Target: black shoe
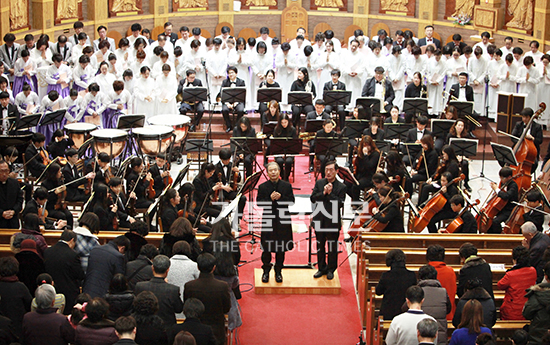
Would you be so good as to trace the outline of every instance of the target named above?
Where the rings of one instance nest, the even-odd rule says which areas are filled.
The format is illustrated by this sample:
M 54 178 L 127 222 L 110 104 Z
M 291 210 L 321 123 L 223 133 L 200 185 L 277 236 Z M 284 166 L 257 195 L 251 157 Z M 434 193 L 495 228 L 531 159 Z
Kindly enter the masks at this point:
M 230 127 L 228 127 L 225 132 L 228 133 L 232 131 L 233 129 Z
M 281 283 L 283 282 L 283 278 L 281 272 L 276 272 L 275 274 L 275 278 L 277 283 Z
M 262 282 L 264 283 L 268 283 L 269 281 L 269 272 L 264 272 L 262 275 Z
M 316 278 L 321 278 L 322 276 L 327 274 L 326 272 L 322 271 L 321 272 L 320 270 L 316 272 L 313 277 Z
M 330 271 L 327 273 L 327 278 L 328 280 L 332 280 L 334 277 L 334 272 Z
M 313 166 L 310 166 L 309 168 L 309 172 L 313 172 L 314 169 Z

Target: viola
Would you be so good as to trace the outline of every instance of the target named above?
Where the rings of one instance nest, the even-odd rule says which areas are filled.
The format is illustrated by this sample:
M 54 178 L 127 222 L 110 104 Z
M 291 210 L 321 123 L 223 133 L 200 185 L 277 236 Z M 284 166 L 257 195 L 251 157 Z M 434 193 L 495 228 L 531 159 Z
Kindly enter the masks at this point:
M 42 206 L 38 208 L 38 216 L 42 223 L 44 224 L 46 223 L 46 219 L 48 216 L 48 212 L 44 206 Z
M 220 190 L 222 189 L 217 189 L 214 193 L 212 200 L 212 202 L 218 202 L 220 195 Z M 218 172 L 218 180 L 221 181 L 222 181 L 222 173 L 220 172 Z
M 454 233 L 461 229 L 464 223 L 462 216 L 468 209 L 479 204 L 480 204 L 480 200 L 476 199 L 474 203 L 470 204 L 469 204 L 465 207 L 463 209 L 452 222 L 448 224 L 447 228 L 445 229 L 445 233 Z
M 112 224 L 113 230 L 117 231 L 119 227 L 118 216 L 116 213 L 114 217 L 113 216 Z M 111 203 L 111 205 L 115 205 L 117 204 L 113 201 L 112 194 L 110 193 L 108 193 L 108 198 L 110 199 Z
M 165 186 L 168 186 L 173 184 L 173 180 L 170 174 L 169 174 L 163 178 L 163 182 Z M 165 165 L 164 170 L 169 172 L 170 170 L 170 164 L 168 161 Z
M 85 188 L 85 191 L 84 191 L 86 195 L 89 195 L 91 192 L 94 179 L 88 179 L 88 181 Z M 92 172 L 95 172 L 95 161 L 94 159 L 91 163 Z
M 67 193 L 66 186 L 63 191 L 57 194 L 58 199 L 54 207 L 56 211 L 57 210 L 65 210 L 67 205 L 66 200 Z M 62 185 L 64 183 L 64 179 L 62 177 L 61 182 Z
M 431 220 L 437 213 L 441 211 L 447 202 L 446 198 L 440 190 L 432 196 L 426 203 L 424 207 L 420 210 L 419 215 L 411 218 L 410 222 L 411 226 L 411 230 L 418 233 L 425 229 Z M 448 182 L 444 187 L 448 187 L 461 181 L 464 180 L 465 176 L 466 175 L 462 174 L 460 176 Z
M 497 196 L 499 195 L 493 191 L 493 193 L 487 201 L 485 206 L 481 209 L 478 215 L 476 215 L 476 219 L 478 227 L 478 231 L 485 234 L 492 225 L 492 221 L 496 216 L 506 205 L 509 202 Z M 510 182 L 505 183 L 504 185 L 500 184 L 499 187 L 501 189 L 506 187 Z
M 146 193 L 148 199 L 154 199 L 156 195 L 156 193 L 154 189 L 154 180 L 152 177 L 149 181 Z M 147 172 L 149 172 L 150 166 L 149 162 L 148 164 L 147 162 Z
M 417 171 L 418 172 L 421 167 L 423 163 L 424 155 L 424 149 L 422 149 L 422 153 L 417 162 L 417 163 L 415 167 L 415 171 Z M 428 173 L 427 171 L 426 173 Z

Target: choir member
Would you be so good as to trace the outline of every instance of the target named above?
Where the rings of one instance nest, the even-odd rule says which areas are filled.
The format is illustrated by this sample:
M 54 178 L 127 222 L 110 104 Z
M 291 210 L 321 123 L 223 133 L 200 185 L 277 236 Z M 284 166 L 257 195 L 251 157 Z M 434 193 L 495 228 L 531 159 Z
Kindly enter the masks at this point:
M 476 87 L 474 94 L 474 112 L 482 115 L 485 111 L 485 78 L 487 74 L 488 65 L 488 61 L 483 54 L 482 47 L 477 47 L 474 51 L 475 58 L 470 58 L 468 65 L 468 71 L 470 84 Z
M 46 178 L 41 185 L 48 191 L 48 195 L 46 205 L 46 209 L 50 217 L 58 220 L 62 219 L 67 221 L 67 225 L 69 229 L 73 229 L 73 216 L 64 203 L 66 188 L 62 179 L 63 175 L 60 165 L 53 163 L 48 168 L 46 172 Z
M 487 98 L 487 103 L 489 107 L 489 112 L 488 110 L 489 117 L 494 119 L 496 118 L 498 97 L 497 96 L 497 92 L 501 91 L 500 85 L 500 81 L 498 77 L 500 69 L 505 62 L 502 58 L 502 52 L 498 48 L 492 55 L 493 59 L 488 62 L 487 72 L 489 83 Z M 493 51 L 494 46 L 492 46 L 490 50 Z
M 162 204 L 160 215 L 162 226 L 163 231 L 167 231 L 178 217 L 178 212 L 177 207 L 180 203 L 181 199 L 178 191 L 173 188 L 169 188 L 166 192 L 163 197 Z
M 541 125 L 533 121 L 529 133 L 526 133 L 525 140 L 531 140 L 534 144 L 537 150 L 535 162 L 532 167 L 532 172 L 534 172 L 538 165 L 538 159 L 540 152 L 540 146 L 543 141 L 543 133 Z M 511 134 L 515 137 L 510 138 L 515 146 L 518 141 L 516 138 L 521 137 L 526 127 L 534 113 L 533 108 L 526 107 L 520 112 L 522 121 L 517 121 Z
M 327 39 L 327 42 L 325 44 L 325 50 L 317 60 L 317 64 L 318 70 L 320 69 L 319 85 L 326 85 L 326 83 L 330 82 L 332 78 L 332 72 L 339 69 L 340 63 L 339 58 L 339 54 L 335 50 L 334 44 L 333 40 Z
M 160 60 L 155 62 L 152 67 L 151 72 L 151 77 L 156 80 L 157 79 L 163 74 L 163 69 L 165 64 L 169 65 L 171 67 L 170 70 L 170 74 L 174 76 L 176 75 L 176 69 L 173 63 L 169 60 L 169 56 L 168 52 L 164 51 L 162 52 L 161 52 L 159 56 Z
M 449 172 L 451 180 L 459 176 L 460 171 L 459 167 L 459 163 L 456 155 L 453 148 L 447 145 L 443 148 L 441 156 L 442 161 L 440 165 L 437 169 L 435 173 L 429 178 L 423 186 L 419 194 L 418 203 L 419 206 L 423 204 L 428 198 L 431 193 L 435 193 L 445 184 L 441 182 L 441 177 L 445 172 Z
M 280 87 L 278 82 L 274 80 L 275 76 L 275 71 L 270 69 L 266 74 L 265 80 L 261 82 L 259 88 L 269 88 L 271 87 L 276 88 Z M 270 109 L 273 99 L 270 103 L 269 108 L 267 103 L 263 102 L 259 102 L 259 112 L 262 117 L 262 125 L 265 125 L 264 119 L 264 115 L 268 114 L 268 108 Z M 268 121 L 277 121 L 277 117 L 273 117 L 274 113 L 271 114 L 272 119 Z M 278 115 L 279 106 L 276 102 L 277 113 Z M 283 93 L 284 95 L 284 90 Z
M 362 85 L 362 77 L 365 72 L 364 61 L 363 63 L 364 56 L 357 49 L 360 43 L 355 40 L 352 40 L 349 46 L 349 50 L 342 53 L 340 57 L 341 61 L 346 61 L 346 63 L 341 65 L 344 78 L 344 82 L 346 85 L 348 90 L 352 91 L 351 99 L 356 99 L 361 97 Z
M 413 170 L 410 172 L 411 178 L 406 180 L 406 190 L 411 196 L 413 193 L 413 183 L 417 183 L 427 181 L 428 177 L 433 175 L 437 169 L 439 159 L 436 151 L 434 147 L 433 137 L 429 134 L 425 134 L 420 141 L 422 146 L 422 149 L 414 160 Z
M 393 104 L 401 109 L 403 106 L 404 90 L 406 85 L 405 82 L 405 75 L 406 63 L 405 58 L 401 55 L 401 46 L 393 46 L 389 58 L 389 74 L 388 76 L 392 83 L 392 86 L 394 90 L 395 96 Z
M 499 172 L 500 183 L 491 182 L 491 188 L 496 195 L 507 202 L 505 206 L 497 214 L 493 219 L 491 227 L 488 229 L 488 233 L 498 234 L 502 233 L 502 228 L 501 223 L 506 221 L 511 214 L 515 206 L 513 203 L 518 201 L 518 186 L 513 178 L 513 170 L 509 167 L 502 167 Z
M 456 194 L 449 200 L 452 211 L 456 214 L 462 213 L 460 216 L 463 222 L 462 226 L 454 233 L 472 233 L 477 234 L 477 222 L 475 218 L 469 210 L 462 211 L 466 205 L 465 206 L 465 201 L 463 196 L 459 194 Z M 438 232 L 441 233 L 447 233 L 446 229 L 439 229 Z
M 316 90 L 313 81 L 309 79 L 309 73 L 307 67 L 300 67 L 297 74 L 298 78 L 292 84 L 290 91 L 307 92 L 312 94 L 312 98 L 316 98 Z M 313 105 L 298 105 L 292 104 L 292 120 L 294 127 L 299 128 L 300 124 L 300 120 L 301 114 L 307 115 L 310 112 L 314 111 Z
M 203 163 L 200 170 L 199 174 L 194 178 L 193 183 L 195 190 L 193 194 L 193 199 L 195 206 L 194 212 L 197 216 L 205 214 L 211 217 L 218 217 L 221 211 L 221 207 L 212 204 L 212 198 L 215 192 L 223 189 L 222 182 L 214 183 L 212 178 L 216 171 L 215 165 L 211 163 Z
M 498 74 L 498 78 L 500 81 L 500 92 L 509 92 L 513 93 L 517 92 L 517 66 L 513 62 L 514 60 L 512 54 L 505 55 L 503 54 L 505 60 L 505 64 L 500 67 Z
M 77 38 L 77 42 L 74 43 L 72 47 L 71 52 L 71 58 L 73 65 L 77 65 L 81 56 L 83 55 L 83 51 L 84 47 L 88 46 L 87 41 L 89 40 L 87 35 L 83 32 L 82 32 L 78 34 Z
M 374 186 L 372 179 L 377 170 L 380 160 L 380 156 L 381 154 L 372 137 L 364 136 L 359 146 L 357 155 L 355 158 L 353 163 L 354 171 L 353 171 L 355 178 L 360 184 L 356 184 L 346 183 L 347 190 L 351 197 L 353 203 L 357 205 L 360 203 L 360 192 L 363 190 L 372 188 Z
M 82 178 L 82 174 L 79 170 L 77 166 L 78 158 L 78 153 L 76 149 L 71 148 L 66 151 L 65 155 L 67 160 L 67 163 L 62 169 L 63 178 L 65 183 L 68 184 L 66 189 L 67 191 L 66 200 L 73 202 L 85 201 L 90 197 L 85 194 L 83 189 L 78 187 L 86 185 L 89 179 L 93 179 L 95 177 L 95 173 L 91 172 L 85 175 L 86 179 L 83 179 L 79 182 L 73 182 L 81 178 Z
M 37 68 L 35 62 L 30 58 L 30 54 L 28 50 L 24 50 L 21 54 L 21 57 L 15 62 L 14 67 L 14 73 L 13 94 L 15 98 L 19 93 L 23 91 L 24 84 L 31 86 L 32 91 L 37 91 L 33 89 L 34 87 L 34 83 L 32 79 L 37 73 Z
M 84 108 L 83 106 L 84 98 L 74 89 L 70 89 L 69 96 L 64 99 L 64 102 L 67 109 L 66 110 L 65 118 L 67 119 L 67 123 L 75 123 L 80 121 L 82 117 Z
M 331 70 L 331 81 L 326 82 L 323 87 L 323 91 L 339 90 L 344 91 L 346 90 L 346 86 L 343 82 L 339 81 L 341 73 L 338 69 Z M 339 118 L 339 124 L 341 131 L 345 125 L 345 120 L 346 116 L 345 107 L 344 105 L 339 105 L 334 108 L 338 114 Z M 333 110 L 333 106 L 328 104 L 325 108 L 327 113 L 331 114 Z
M 25 83 L 22 87 L 22 91 L 15 97 L 15 101 L 14 103 L 17 107 L 19 114 L 27 115 L 36 112 L 38 109 L 40 104 L 38 95 L 33 91 L 30 84 Z
M 448 60 L 446 62 L 447 79 L 446 84 L 446 91 L 450 90 L 451 86 L 457 84 L 459 80 L 459 75 L 463 72 L 467 72 L 467 67 L 465 62 L 460 57 L 463 51 L 457 47 L 452 50 L 452 57 Z
M 126 114 L 130 108 L 132 100 L 132 96 L 129 91 L 124 89 L 124 82 L 119 80 L 113 81 L 112 88 L 114 90 L 108 91 L 106 99 L 108 104 L 105 111 L 103 113 L 104 128 L 117 128 L 119 116 Z
M 264 42 L 259 41 L 256 45 L 255 52 L 251 50 L 251 54 L 254 54 L 251 59 L 252 63 L 251 68 L 253 72 L 253 79 L 256 90 L 264 80 L 268 70 L 273 69 L 273 63 L 272 58 L 268 53 L 267 55 L 268 45 Z M 251 93 L 251 104 L 254 109 L 256 106 L 256 92 Z
M 132 61 L 132 55 L 130 50 L 130 46 L 129 42 L 127 38 L 121 38 L 119 41 L 118 45 L 118 49 L 115 50 L 115 54 L 117 58 L 117 60 L 121 63 L 122 67 L 124 70 L 128 69 Z
M 53 55 L 50 49 L 48 49 L 48 43 L 46 39 L 40 38 L 36 44 L 35 48 L 31 50 L 31 55 L 30 53 L 31 58 L 34 62 L 36 64 L 37 68 L 50 66 L 52 63 L 52 57 Z
M 379 66 L 375 68 L 375 73 L 374 77 L 366 81 L 363 87 L 361 95 L 363 97 L 373 97 L 380 99 L 381 103 L 380 112 L 389 112 L 392 106 L 392 103 L 395 97 L 391 81 L 387 79 L 384 75 L 385 71 L 383 67 Z
M 124 71 L 123 67 L 121 62 L 118 61 L 117 57 L 114 53 L 110 53 L 108 57 L 108 67 L 109 65 L 108 72 L 113 75 L 114 75 L 117 80 L 118 80 L 122 79 L 122 75 Z
M 72 70 L 65 64 L 63 64 L 62 56 L 59 54 L 55 54 L 52 58 L 53 64 L 47 70 L 45 79 L 48 84 L 47 92 L 54 90 L 63 98 L 69 95 L 69 84 L 72 78 Z
M 84 98 L 83 104 L 84 108 L 83 114 L 81 120 L 86 121 L 86 117 L 90 117 L 92 123 L 100 125 L 98 126 L 103 126 L 104 123 L 102 115 L 108 104 L 104 93 L 100 89 L 99 84 L 95 83 L 90 84 L 88 88 L 88 92 Z
M 20 185 L 16 179 L 10 177 L 10 169 L 8 164 L 5 160 L 0 160 L 0 198 L 1 202 L 0 215 L 0 228 L 7 229 L 19 229 L 19 213 L 21 212 L 23 203 L 23 197 Z M 30 189 L 30 186 L 26 187 Z
M 113 74 L 109 73 L 109 66 L 108 62 L 104 61 L 99 64 L 100 65 L 98 73 L 94 78 L 94 82 L 98 84 L 102 93 L 106 95 L 113 90 L 113 82 L 117 79 Z
M 246 42 L 244 38 L 240 37 L 236 39 L 236 49 L 230 49 L 228 57 L 228 66 L 235 66 L 238 70 L 237 74 L 241 76 L 245 82 L 247 90 L 247 96 L 246 109 L 253 109 L 252 106 L 250 96 L 251 93 L 255 92 L 254 84 L 250 83 L 250 76 L 249 67 L 251 66 L 252 62 L 251 58 L 246 49 Z
M 421 75 L 425 73 L 427 62 L 428 59 L 426 55 L 422 55 L 422 51 L 421 51 L 420 47 L 416 46 L 412 48 L 411 55 L 408 60 L 407 68 L 406 72 L 408 76 L 414 75 L 414 73 L 419 72 Z
M 145 39 L 141 37 L 138 37 L 133 43 L 130 39 L 130 43 L 133 47 L 133 51 L 134 55 L 131 59 L 137 59 L 138 57 L 138 53 L 142 52 L 147 54 L 148 55 L 153 55 L 153 51 L 148 51 L 148 45 Z M 152 67 L 152 63 L 148 62 Z
M 275 63 L 278 73 L 277 78 L 279 83 L 282 90 L 282 98 L 281 102 L 284 104 L 288 104 L 287 96 L 293 82 L 294 78 L 295 71 L 297 67 L 296 62 L 294 57 L 291 53 L 291 47 L 289 43 L 285 42 L 281 44 L 281 48 L 276 56 Z
M 475 48 L 480 47 L 482 50 L 483 54 L 487 54 L 487 50 L 489 45 L 491 44 L 490 41 L 490 33 L 486 31 L 482 33 L 481 34 L 481 42 L 476 43 L 473 48 L 475 51 Z
M 396 201 L 401 195 L 388 186 L 383 186 L 378 191 L 381 201 L 380 207 L 373 209 L 373 218 L 380 223 L 386 224 L 382 232 L 404 232 L 403 219 L 399 206 Z
M 177 81 L 175 73 L 171 73 L 172 66 L 171 68 L 169 64 L 164 64 L 162 67 L 162 74 L 156 78 L 155 87 L 157 94 L 156 114 L 177 114 L 177 106 L 176 102 L 177 88 L 174 86 L 177 85 Z
M 429 60 L 426 67 L 427 88 L 428 96 L 428 107 L 431 108 L 430 113 L 436 115 L 440 114 L 443 110 L 443 104 L 444 98 L 443 94 L 444 88 L 443 81 L 446 75 L 446 69 L 447 67 L 445 63 L 442 59 L 442 53 L 439 49 L 434 52 L 434 58 Z
M 550 55 L 544 54 L 541 58 L 541 63 L 537 65 L 541 76 L 541 81 L 537 87 L 537 94 L 539 102 L 544 101 L 550 99 Z M 550 126 L 550 110 L 543 112 L 539 118 L 538 123 L 542 125 L 545 130 Z
M 366 128 L 363 132 L 363 135 L 366 136 L 371 137 L 373 140 L 378 141 L 383 141 L 384 137 L 384 130 L 380 128 L 381 126 L 381 122 L 380 118 L 375 116 L 376 117 L 372 117 L 370 122 L 370 126 Z
M 152 201 L 148 195 L 148 191 L 150 184 L 153 179 L 151 173 L 146 170 L 148 168 L 144 166 L 142 159 L 138 157 L 133 157 L 130 162 L 130 167 L 131 169 L 126 178 L 126 181 L 128 192 L 134 192 L 137 198 L 135 205 L 136 208 L 147 208 L 151 205 Z
M 78 61 L 73 69 L 73 84 L 72 88 L 78 92 L 87 90 L 89 85 L 93 78 L 95 74 L 90 64 L 90 58 L 85 55 L 81 55 Z
M 155 114 L 156 106 L 156 101 L 155 103 L 156 95 L 158 90 L 155 89 L 155 81 L 150 76 L 150 68 L 146 66 L 142 66 L 140 71 L 141 77 L 136 81 L 134 91 L 134 96 L 135 102 L 134 109 L 135 111 L 146 115 L 146 118 L 153 116 Z
M 429 233 L 438 233 L 436 224 L 445 219 L 453 219 L 456 217 L 457 213 L 452 210 L 450 201 L 453 196 L 458 194 L 458 190 L 456 185 L 451 183 L 452 181 L 452 177 L 451 173 L 447 171 L 441 174 L 441 180 L 440 178 L 441 187 L 439 191 L 445 198 L 446 202 L 442 209 L 434 215 L 430 221 L 427 226 Z
M 219 94 L 222 83 L 225 79 L 228 59 L 227 58 L 227 54 L 221 50 L 222 40 L 216 37 L 213 41 L 214 48 L 206 54 L 206 67 L 208 74 L 211 96 Z M 219 100 L 219 95 L 215 97 Z
M 279 117 L 277 125 L 274 130 L 273 135 L 274 138 L 285 138 L 294 139 L 298 138 L 296 130 L 293 126 L 287 114 L 285 113 L 280 116 Z M 294 164 L 294 157 L 290 156 L 288 157 L 276 157 L 275 160 L 283 173 L 282 180 L 288 181 L 292 167 Z
M 233 127 L 230 115 L 230 110 L 237 115 L 237 122 L 243 117 L 245 104 L 241 102 L 232 102 L 234 103 L 225 102 L 222 106 L 222 112 L 225 123 L 227 128 L 225 133 L 229 133 L 233 128 Z M 216 98 L 221 99 L 221 94 L 224 88 L 245 87 L 245 81 L 237 77 L 238 70 L 235 66 L 231 66 L 227 68 L 227 73 L 228 77 L 221 82 L 221 87 L 220 92 Z
M 519 85 L 518 92 L 530 95 L 533 95 L 533 97 L 526 97 L 524 106 L 533 109 L 538 109 L 538 106 L 536 94 L 536 88 L 540 81 L 541 77 L 539 70 L 534 67 L 533 62 L 533 58 L 529 56 L 524 58 L 523 62 L 523 66 L 518 69 L 516 79 Z

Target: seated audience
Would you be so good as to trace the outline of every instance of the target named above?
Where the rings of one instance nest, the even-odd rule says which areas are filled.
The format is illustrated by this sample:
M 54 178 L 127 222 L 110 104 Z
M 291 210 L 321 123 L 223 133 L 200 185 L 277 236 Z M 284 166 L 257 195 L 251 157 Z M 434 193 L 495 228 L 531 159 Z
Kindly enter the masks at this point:
M 526 320 L 530 320 L 529 333 L 529 343 L 538 344 L 541 342 L 542 337 L 548 333 L 550 322 L 550 282 L 550 262 L 544 266 L 544 277 L 546 282 L 540 283 L 531 287 L 527 291 L 526 297 L 528 299 L 524 306 L 522 313 Z
M 112 345 L 118 341 L 114 327 L 114 322 L 108 319 L 109 305 L 103 298 L 97 297 L 87 303 L 85 308 L 86 318 L 79 322 L 78 326 L 76 328 L 76 333 L 75 340 L 76 344 L 85 345 Z
M 131 290 L 129 290 L 127 279 L 122 273 L 116 273 L 110 283 L 109 292 L 105 295 L 105 299 L 110 306 L 108 318 L 113 321 L 115 321 L 122 316 L 130 316 L 132 309 L 132 305 L 134 300 L 134 296 Z
M 454 313 L 455 307 L 456 285 L 457 280 L 456 275 L 453 268 L 446 265 L 445 261 L 445 248 L 440 245 L 436 244 L 437 245 L 430 245 L 426 252 L 426 257 L 428 264 L 432 266 L 436 269 L 437 273 L 437 278 L 441 285 L 441 286 L 445 288 L 450 299 L 451 304 L 452 308 L 450 312 L 451 313 L 447 313 L 447 320 L 452 320 Z
M 189 298 L 185 300 L 183 312 L 186 317 L 183 323 L 172 326 L 168 331 L 168 343 L 173 345 L 175 336 L 183 331 L 190 332 L 194 337 L 196 341 L 196 345 L 216 345 L 216 340 L 211 327 L 202 323 L 200 319 L 205 311 L 204 304 L 199 299 L 193 298 Z
M 127 263 L 126 268 L 126 276 L 128 280 L 128 283 L 130 290 L 134 290 L 137 283 L 143 281 L 148 281 L 153 277 L 152 266 L 152 262 L 153 258 L 159 254 L 158 249 L 152 244 L 147 244 L 142 247 L 140 251 L 140 255 L 134 260 Z
M 465 291 L 458 302 L 453 320 L 453 324 L 456 328 L 461 321 L 464 307 L 468 302 L 470 300 L 474 299 L 480 302 L 483 310 L 483 325 L 489 328 L 492 328 L 496 322 L 496 307 L 493 299 L 482 286 L 481 280 L 477 278 L 473 278 L 466 283 L 465 287 Z
M 477 248 L 472 243 L 466 242 L 460 247 L 459 252 L 460 259 L 463 265 L 459 272 L 457 288 L 457 296 L 460 297 L 465 293 L 465 286 L 468 281 L 477 278 L 481 279 L 482 286 L 489 294 L 494 299 L 492 284 L 492 273 L 489 264 L 485 262 L 485 260 L 477 256 Z
M 477 336 L 482 333 L 491 333 L 490 329 L 483 326 L 483 318 L 484 318 L 482 305 L 477 299 L 471 299 L 465 303 L 460 322 L 455 331 L 453 331 L 449 345 L 475 345 Z
M 153 292 L 149 291 L 144 291 L 136 295 L 134 302 L 134 313 L 132 314 L 136 321 L 137 328 L 136 339 L 136 343 L 141 344 L 162 345 L 167 344 L 167 339 L 165 329 L 167 326 L 158 314 L 159 310 L 159 301 Z
M 18 281 L 17 274 L 19 270 L 19 264 L 14 257 L 4 257 L 0 259 L 0 296 L 9 296 L 9 298 L 0 298 L 0 314 L 7 317 L 13 322 L 14 332 L 17 336 L 21 336 L 22 332 L 22 321 L 25 313 L 29 312 L 31 307 L 32 297 L 27 287 L 23 283 Z

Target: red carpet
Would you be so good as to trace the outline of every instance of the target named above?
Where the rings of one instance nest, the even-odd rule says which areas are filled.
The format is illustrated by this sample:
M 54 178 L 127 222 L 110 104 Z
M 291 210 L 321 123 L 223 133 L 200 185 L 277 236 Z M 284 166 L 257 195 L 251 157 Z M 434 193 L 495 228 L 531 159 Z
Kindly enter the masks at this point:
M 261 345 L 336 344 L 356 344 L 361 330 L 357 301 L 349 264 L 346 258 L 345 250 L 339 256 L 339 262 L 346 261 L 338 270 L 342 289 L 340 295 L 255 295 L 253 288 L 254 280 L 253 269 L 261 267 L 259 244 L 252 246 L 248 243 L 242 243 L 241 248 L 243 261 L 247 262 L 239 268 L 239 273 L 243 298 L 239 301 L 242 311 L 243 325 L 237 330 L 238 344 L 247 345 L 263 344 Z M 308 175 L 303 173 L 307 168 L 308 164 L 307 157 L 297 157 L 296 181 L 292 186 L 302 188 L 294 191 L 295 195 L 310 195 L 314 180 L 313 173 L 309 182 Z M 286 254 L 285 264 L 307 264 L 307 233 L 295 234 L 296 249 Z M 312 277 L 317 270 L 311 270 Z M 247 241 L 251 238 L 247 237 L 241 241 Z M 317 262 L 314 255 L 312 261 Z M 253 247 L 253 254 L 249 253 Z M 296 222 L 305 222 L 297 219 Z M 256 209 L 255 214 L 259 213 Z

